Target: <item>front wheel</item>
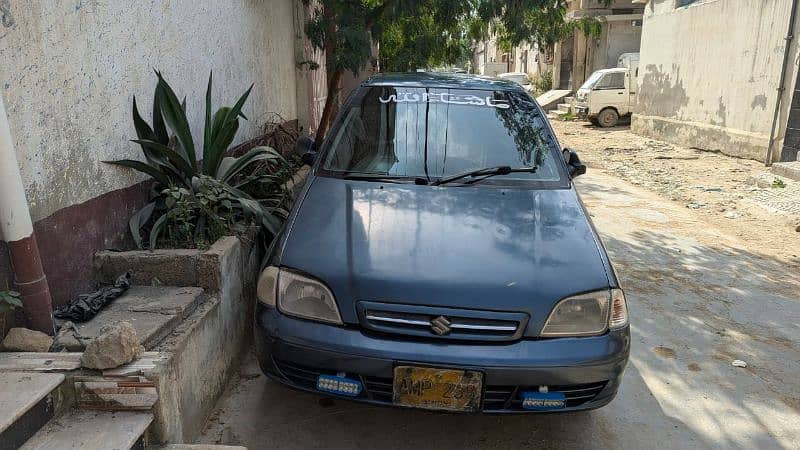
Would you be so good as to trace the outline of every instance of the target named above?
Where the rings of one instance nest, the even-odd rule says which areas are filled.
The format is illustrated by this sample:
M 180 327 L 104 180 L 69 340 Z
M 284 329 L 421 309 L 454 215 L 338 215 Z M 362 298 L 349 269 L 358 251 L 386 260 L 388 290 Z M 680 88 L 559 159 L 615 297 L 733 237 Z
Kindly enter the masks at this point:
M 598 114 L 597 120 L 600 126 L 605 128 L 612 127 L 616 126 L 618 122 L 619 118 L 618 114 L 615 110 L 610 108 L 606 108 Z
M 592 125 L 596 126 L 600 126 L 600 124 L 597 118 L 598 117 L 593 117 L 588 120 L 590 121 Z

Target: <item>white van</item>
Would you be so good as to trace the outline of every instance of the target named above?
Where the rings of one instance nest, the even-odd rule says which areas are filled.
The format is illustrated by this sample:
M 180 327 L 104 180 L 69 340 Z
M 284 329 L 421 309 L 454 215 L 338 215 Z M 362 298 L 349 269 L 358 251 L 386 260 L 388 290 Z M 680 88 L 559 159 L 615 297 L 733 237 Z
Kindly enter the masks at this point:
M 586 81 L 577 92 L 575 98 L 575 110 L 578 116 L 587 118 L 594 124 L 603 127 L 612 127 L 616 125 L 621 117 L 630 116 L 636 101 L 636 86 L 638 74 L 639 53 L 625 53 L 620 56 L 619 63 L 620 67 L 595 71 Z

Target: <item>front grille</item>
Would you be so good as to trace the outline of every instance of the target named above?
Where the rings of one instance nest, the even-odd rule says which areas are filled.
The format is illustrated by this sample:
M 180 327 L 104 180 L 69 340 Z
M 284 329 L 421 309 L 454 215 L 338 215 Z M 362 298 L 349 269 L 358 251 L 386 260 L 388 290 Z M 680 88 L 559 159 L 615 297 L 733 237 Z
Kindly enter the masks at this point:
M 482 401 L 482 412 L 524 412 L 520 392 L 540 390 L 538 386 L 507 386 L 487 385 L 484 390 Z M 315 369 L 280 360 L 272 359 L 281 375 L 294 386 L 311 390 L 316 390 L 316 381 L 320 374 L 332 375 L 336 374 L 336 370 Z M 362 392 L 356 399 L 366 400 L 387 405 L 391 405 L 393 401 L 393 385 L 392 378 L 365 376 L 350 373 L 346 375 L 360 380 L 364 388 Z M 607 381 L 585 384 L 548 386 L 548 392 L 561 392 L 565 394 L 567 408 L 577 407 L 594 399 L 605 387 Z
M 514 410 L 518 411 L 523 410 L 520 393 L 528 391 L 539 391 L 539 386 L 487 386 L 484 392 L 483 409 L 485 412 Z M 579 406 L 595 398 L 603 389 L 608 382 L 604 381 L 595 383 L 570 385 L 560 385 L 548 386 L 548 392 L 560 392 L 565 394 L 567 408 Z
M 515 313 L 447 308 L 375 302 L 358 302 L 359 319 L 363 327 L 380 332 L 438 339 L 494 341 L 507 341 L 519 339 L 524 332 L 529 318 L 526 313 Z

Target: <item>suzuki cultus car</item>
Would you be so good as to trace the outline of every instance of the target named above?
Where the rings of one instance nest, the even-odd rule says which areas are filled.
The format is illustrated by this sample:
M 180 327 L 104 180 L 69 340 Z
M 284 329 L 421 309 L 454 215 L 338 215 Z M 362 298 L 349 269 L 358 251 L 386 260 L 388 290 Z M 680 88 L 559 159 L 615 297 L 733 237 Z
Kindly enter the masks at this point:
M 375 404 L 449 411 L 495 413 L 585 410 L 604 406 L 615 397 L 629 356 L 630 340 L 626 300 L 602 244 L 571 180 L 587 170 L 573 151 L 561 149 L 540 107 L 516 82 L 470 76 L 416 73 L 375 76 L 350 94 L 320 149 L 315 149 L 307 138 L 300 141 L 304 160 L 313 166 L 282 233 L 273 243 L 258 282 L 255 330 L 256 351 L 263 372 L 276 382 L 301 390 Z

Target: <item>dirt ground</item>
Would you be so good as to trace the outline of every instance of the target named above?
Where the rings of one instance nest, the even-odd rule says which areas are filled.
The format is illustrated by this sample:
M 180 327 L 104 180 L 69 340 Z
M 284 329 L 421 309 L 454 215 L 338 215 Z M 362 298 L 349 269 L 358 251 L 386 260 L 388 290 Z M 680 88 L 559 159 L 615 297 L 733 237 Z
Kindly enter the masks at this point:
M 707 221 L 737 237 L 755 244 L 765 252 L 792 260 L 794 265 L 800 269 L 800 182 L 773 176 L 762 163 L 698 149 L 683 147 L 633 134 L 627 126 L 603 129 L 582 121 L 565 121 L 550 119 L 562 146 L 575 149 L 583 161 L 591 168 L 603 169 L 632 184 L 654 191 L 663 197 L 696 211 Z
M 800 235 L 793 226 L 797 216 L 758 205 L 766 191 L 775 204 L 792 207 L 792 185 L 777 187 L 747 183 L 749 176 L 759 178 L 764 169 L 757 163 L 675 147 L 633 135 L 626 129 L 596 130 L 579 123 L 553 123 L 563 144 L 574 147 L 590 167 L 575 183 L 606 247 L 626 293 L 631 317 L 632 351 L 619 394 L 610 405 L 595 411 L 565 414 L 494 416 L 445 414 L 370 406 L 288 390 L 262 376 L 251 354 L 243 363 L 240 374 L 220 401 L 199 442 L 237 444 L 254 449 L 449 449 L 572 448 L 675 448 L 800 448 L 800 281 L 798 260 Z M 747 367 L 734 367 L 733 360 L 745 360 Z

